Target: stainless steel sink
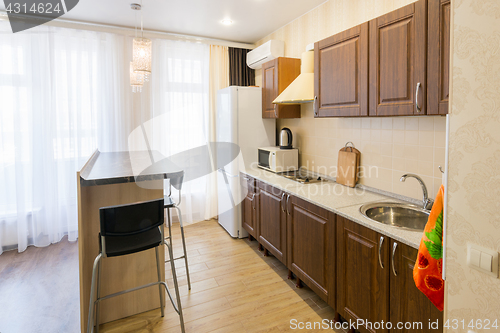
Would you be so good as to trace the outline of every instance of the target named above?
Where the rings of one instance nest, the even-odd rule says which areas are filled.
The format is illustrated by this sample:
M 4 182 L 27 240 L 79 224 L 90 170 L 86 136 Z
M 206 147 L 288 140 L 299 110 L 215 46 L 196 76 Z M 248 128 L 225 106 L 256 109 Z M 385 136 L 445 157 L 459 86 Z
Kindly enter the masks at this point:
M 360 209 L 361 213 L 368 218 L 376 222 L 411 230 L 417 231 L 423 231 L 427 222 L 430 211 L 425 210 L 418 206 L 410 204 L 385 202 L 380 202 L 376 203 L 364 204 Z

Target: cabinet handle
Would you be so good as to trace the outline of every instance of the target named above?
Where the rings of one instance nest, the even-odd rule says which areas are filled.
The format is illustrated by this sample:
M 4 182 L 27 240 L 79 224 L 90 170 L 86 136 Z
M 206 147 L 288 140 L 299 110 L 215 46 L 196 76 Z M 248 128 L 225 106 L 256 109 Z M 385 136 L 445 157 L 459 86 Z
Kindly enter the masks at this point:
M 274 110 L 275 118 L 278 118 L 276 109 L 277 107 L 276 103 L 275 105 L 274 103 Z
M 418 101 L 419 92 L 421 85 L 420 81 L 419 83 L 418 81 L 416 88 L 416 98 L 415 96 L 416 102 L 416 108 L 418 113 L 422 112 L 421 111 L 421 106 L 419 106 Z
M 256 210 L 255 203 L 254 197 L 255 199 L 255 193 L 253 193 L 252 196 L 252 202 L 253 210 Z
M 313 107 L 314 109 L 314 115 L 317 116 L 318 116 L 317 98 L 317 96 L 315 96 L 314 99 Z
M 394 259 L 395 255 L 396 249 L 398 245 L 395 241 L 393 245 L 392 256 L 392 260 L 391 258 L 392 265 L 392 269 L 394 276 L 397 276 L 398 275 L 395 269 Z
M 285 208 L 283 204 L 285 193 L 283 193 L 281 199 L 281 208 L 282 212 L 285 212 Z
M 384 266 L 382 262 L 381 255 L 382 246 L 384 241 L 384 237 L 382 235 L 380 238 L 379 244 L 378 255 L 379 263 L 381 268 L 384 269 Z
M 291 215 L 290 210 L 288 204 L 288 200 L 289 202 L 290 195 L 287 195 L 286 206 L 288 215 Z

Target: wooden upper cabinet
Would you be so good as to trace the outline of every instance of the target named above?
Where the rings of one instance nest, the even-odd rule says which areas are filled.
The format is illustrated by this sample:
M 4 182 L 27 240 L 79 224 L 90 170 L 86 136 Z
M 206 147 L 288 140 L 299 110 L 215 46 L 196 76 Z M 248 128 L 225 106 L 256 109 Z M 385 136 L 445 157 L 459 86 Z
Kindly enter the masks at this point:
M 345 319 L 355 321 L 360 318 L 372 323 L 379 322 L 387 322 L 389 318 L 389 271 L 390 267 L 389 258 L 389 239 L 357 223 L 337 215 L 337 310 Z M 387 330 L 376 330 L 358 326 L 359 332 L 387 332 Z
M 289 84 L 293 82 L 300 73 L 300 67 L 301 61 L 300 59 L 280 57 L 262 65 L 262 118 L 300 118 L 300 105 L 280 105 L 272 103 L 277 96 L 282 93 Z
M 369 25 L 370 61 L 369 66 L 370 70 L 369 79 L 370 84 L 369 111 L 370 116 L 422 115 L 426 114 L 426 93 L 427 87 L 426 83 L 427 25 L 427 0 L 418 1 L 370 21 Z
M 276 105 L 271 102 L 276 98 L 278 90 L 277 86 L 277 82 L 275 82 L 277 67 L 277 61 L 273 60 L 264 64 L 262 67 L 262 99 L 263 107 L 262 114 L 263 118 L 275 118 L 276 116 L 275 111 Z
M 259 201 L 258 205 L 259 209 L 258 224 L 257 228 L 258 234 L 257 241 L 264 246 L 263 247 L 274 255 L 279 260 L 286 265 L 286 223 L 285 200 L 285 193 L 274 187 L 265 183 L 258 182 L 259 189 Z
M 255 184 L 255 179 L 245 175 L 241 175 L 242 187 L 248 191 L 242 203 L 242 226 L 252 237 L 257 238 L 257 216 L 258 218 L 257 209 L 258 201 L 256 196 L 257 194 L 257 190 Z
M 336 247 L 335 234 L 335 214 L 317 206 L 295 197 L 291 196 L 287 205 L 288 222 L 287 227 L 287 258 L 288 266 L 296 276 L 308 286 L 325 301 L 333 307 L 335 307 L 335 254 Z
M 428 85 L 427 108 L 427 114 L 435 114 L 444 115 L 448 113 L 449 101 L 449 77 L 450 55 L 450 19 L 451 7 L 450 0 L 429 0 L 428 5 L 428 61 L 427 65 L 428 71 Z
M 413 270 L 416 262 L 418 251 L 413 248 L 393 240 L 391 243 L 391 262 L 390 283 L 391 287 L 390 292 L 390 319 L 393 325 L 397 329 L 392 329 L 391 332 L 420 332 L 427 333 L 443 331 L 443 315 L 421 291 L 417 288 L 413 279 Z M 422 327 L 411 330 L 398 330 L 395 325 L 400 322 L 407 323 L 423 323 Z M 438 330 L 429 328 L 428 324 L 430 319 L 433 323 L 438 321 Z
M 368 22 L 315 43 L 315 117 L 362 116 L 368 115 L 368 49 L 369 27 Z

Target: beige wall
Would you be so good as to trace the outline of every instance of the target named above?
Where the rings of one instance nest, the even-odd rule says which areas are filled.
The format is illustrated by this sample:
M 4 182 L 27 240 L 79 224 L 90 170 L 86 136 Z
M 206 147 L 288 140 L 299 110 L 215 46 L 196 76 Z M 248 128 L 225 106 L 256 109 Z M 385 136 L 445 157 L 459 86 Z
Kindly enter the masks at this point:
M 468 324 L 471 319 L 498 319 L 500 324 L 500 280 L 470 269 L 466 265 L 466 251 L 468 241 L 500 252 L 500 220 L 499 216 L 500 198 L 500 22 L 500 0 L 454 0 L 454 27 L 452 43 L 453 59 L 452 113 L 450 118 L 449 193 L 448 203 L 447 286 L 448 291 L 447 308 L 447 318 L 463 320 Z M 467 332 L 467 329 L 458 329 L 451 332 Z M 499 330 L 482 330 L 487 333 Z
M 367 170 L 374 165 L 379 170 L 361 179 L 359 183 L 419 199 L 422 199 L 422 192 L 417 182 L 411 179 L 404 183 L 399 182 L 399 178 L 405 173 L 410 172 L 420 174 L 429 188 L 430 195 L 434 197 L 441 183 L 441 176 L 438 166 L 444 166 L 445 144 L 445 117 L 400 117 L 386 118 L 314 119 L 312 104 L 302 105 L 302 119 L 278 120 L 277 128 L 289 127 L 294 133 L 294 145 L 300 148 L 300 164 L 310 169 L 336 176 L 338 151 L 348 141 L 352 141 L 362 152 L 361 165 Z M 321 5 L 256 43 L 260 45 L 270 39 L 285 40 L 285 56 L 299 58 L 307 45 L 414 2 L 414 0 L 331 0 Z M 261 85 L 261 70 L 256 72 L 256 84 Z

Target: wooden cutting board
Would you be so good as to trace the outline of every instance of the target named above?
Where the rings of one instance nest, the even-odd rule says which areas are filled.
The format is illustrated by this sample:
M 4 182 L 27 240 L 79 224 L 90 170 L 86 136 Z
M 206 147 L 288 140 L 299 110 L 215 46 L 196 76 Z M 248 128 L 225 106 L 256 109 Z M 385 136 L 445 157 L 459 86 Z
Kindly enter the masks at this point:
M 354 187 L 358 181 L 358 174 L 360 159 L 360 152 L 355 147 L 347 146 L 339 150 L 338 163 L 336 182 L 350 187 Z

